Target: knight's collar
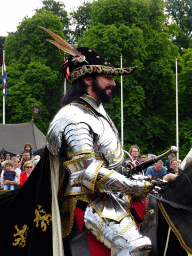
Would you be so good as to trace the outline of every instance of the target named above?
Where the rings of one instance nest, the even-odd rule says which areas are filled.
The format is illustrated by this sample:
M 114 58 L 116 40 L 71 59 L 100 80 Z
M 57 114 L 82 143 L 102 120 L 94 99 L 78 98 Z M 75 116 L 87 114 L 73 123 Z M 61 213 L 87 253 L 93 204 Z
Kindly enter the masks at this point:
M 99 102 L 94 98 L 89 95 L 86 94 L 80 97 L 82 99 L 89 105 L 93 108 L 95 109 L 95 111 L 102 115 L 106 119 L 109 121 L 109 118 L 104 108 L 102 103 L 99 100 Z
M 84 94 L 84 95 L 79 98 L 81 98 L 85 101 L 95 109 L 98 111 L 101 112 L 99 111 L 101 107 L 102 109 L 103 107 L 103 106 L 101 102 L 96 100 L 96 99 L 87 94 Z
M 97 101 L 96 99 L 87 94 L 85 94 L 79 98 L 83 100 L 87 103 L 87 104 L 91 106 L 98 114 L 102 116 L 108 121 L 111 126 L 114 126 L 110 118 L 106 112 L 104 108 L 102 103 Z

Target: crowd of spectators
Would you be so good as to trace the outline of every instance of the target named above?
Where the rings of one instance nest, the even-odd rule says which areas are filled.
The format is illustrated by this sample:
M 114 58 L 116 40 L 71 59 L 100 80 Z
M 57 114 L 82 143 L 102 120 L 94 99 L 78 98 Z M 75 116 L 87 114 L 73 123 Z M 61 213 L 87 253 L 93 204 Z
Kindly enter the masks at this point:
M 13 190 L 17 187 L 21 187 L 25 182 L 40 159 L 39 155 L 34 156 L 32 149 L 31 143 L 26 143 L 23 151 L 22 155 L 18 154 L 12 157 L 8 154 L 0 156 L 0 186 L 5 190 Z M 159 178 L 163 179 L 167 181 L 172 180 L 179 175 L 183 171 L 180 167 L 180 162 L 175 158 L 175 154 L 171 153 L 168 157 L 164 164 L 162 160 L 160 160 L 147 168 L 143 170 L 144 174 L 148 176 L 153 179 Z M 129 153 L 132 158 L 132 162 L 136 165 L 142 163 L 155 157 L 156 156 L 152 154 L 144 155 L 140 155 L 140 149 L 136 144 L 130 147 Z M 186 165 L 192 161 L 192 157 L 186 158 Z M 131 168 L 134 167 L 130 165 Z
M 16 187 L 21 187 L 26 181 L 32 172 L 34 168 L 40 159 L 39 155 L 34 156 L 32 149 L 32 147 L 30 143 L 26 143 L 24 147 L 22 155 L 18 154 L 17 154 L 11 157 L 9 154 L 3 155 L 0 156 L 0 185 L 3 189 L 4 190 L 15 190 Z
M 165 163 L 161 160 L 160 160 L 147 168 L 143 171 L 145 175 L 151 177 L 149 178 L 155 179 L 160 178 L 165 180 L 166 181 L 172 180 L 174 179 L 183 171 L 180 166 L 181 162 L 180 160 L 177 160 L 174 153 L 169 153 L 168 158 L 165 162 Z M 156 157 L 156 156 L 152 154 L 144 155 L 140 155 L 140 148 L 136 145 L 132 145 L 129 151 L 129 153 L 132 158 L 134 165 L 137 165 L 151 159 Z M 190 157 L 186 159 L 186 164 L 185 166 L 190 162 L 192 161 L 192 157 Z M 131 164 L 130 167 L 132 168 Z

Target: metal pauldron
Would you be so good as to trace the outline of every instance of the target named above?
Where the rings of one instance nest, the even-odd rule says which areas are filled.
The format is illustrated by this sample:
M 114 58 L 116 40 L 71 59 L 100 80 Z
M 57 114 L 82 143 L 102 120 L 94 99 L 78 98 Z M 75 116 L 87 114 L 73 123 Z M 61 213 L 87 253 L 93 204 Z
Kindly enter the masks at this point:
M 75 105 L 67 105 L 60 110 L 55 117 L 51 123 L 47 135 L 48 147 L 50 152 L 54 155 L 59 155 L 62 143 L 63 137 L 66 142 L 66 151 L 69 155 L 70 159 L 70 154 L 86 149 L 93 149 L 93 135 L 90 131 L 89 126 L 85 123 L 83 121 L 81 117 L 83 113 L 82 107 L 78 107 Z

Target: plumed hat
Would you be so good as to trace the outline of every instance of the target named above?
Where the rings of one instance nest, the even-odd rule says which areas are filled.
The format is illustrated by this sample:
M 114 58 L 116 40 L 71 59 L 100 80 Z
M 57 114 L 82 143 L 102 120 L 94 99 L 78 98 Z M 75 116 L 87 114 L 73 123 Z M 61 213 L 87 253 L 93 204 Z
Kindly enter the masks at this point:
M 63 39 L 62 38 L 46 28 L 40 27 L 50 34 L 55 40 L 45 39 L 56 46 L 63 51 L 70 54 L 69 58 L 65 60 L 61 67 L 61 71 L 63 74 L 63 76 L 71 82 L 72 82 L 81 77 L 95 73 L 100 74 L 105 74 L 118 76 L 121 75 L 126 75 L 131 74 L 134 70 L 135 72 L 136 67 L 122 68 L 116 68 L 114 67 L 108 62 L 98 53 L 94 50 L 90 48 L 86 47 L 80 47 L 76 49 L 74 48 Z

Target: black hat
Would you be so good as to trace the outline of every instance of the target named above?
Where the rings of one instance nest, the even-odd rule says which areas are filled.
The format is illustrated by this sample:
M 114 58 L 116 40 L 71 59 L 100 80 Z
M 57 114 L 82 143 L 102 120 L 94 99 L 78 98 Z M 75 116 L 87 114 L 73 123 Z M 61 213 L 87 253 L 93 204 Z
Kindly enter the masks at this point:
M 68 59 L 66 59 L 62 66 L 60 71 L 64 74 L 62 75 L 71 82 L 72 82 L 81 77 L 95 73 L 100 74 L 117 75 L 115 76 L 123 75 L 127 75 L 135 71 L 136 67 L 122 68 L 116 68 L 114 67 L 108 62 L 98 53 L 92 49 L 87 47 L 80 47 L 76 49 L 71 46 L 63 39 L 51 31 L 45 28 L 41 27 L 40 27 L 50 34 L 55 40 L 55 41 L 49 39 L 45 39 L 50 42 L 65 52 L 71 54 Z

